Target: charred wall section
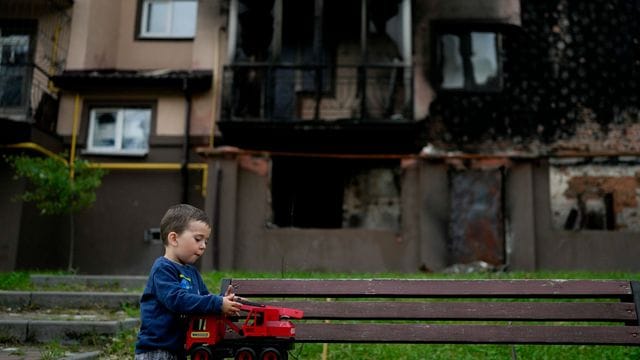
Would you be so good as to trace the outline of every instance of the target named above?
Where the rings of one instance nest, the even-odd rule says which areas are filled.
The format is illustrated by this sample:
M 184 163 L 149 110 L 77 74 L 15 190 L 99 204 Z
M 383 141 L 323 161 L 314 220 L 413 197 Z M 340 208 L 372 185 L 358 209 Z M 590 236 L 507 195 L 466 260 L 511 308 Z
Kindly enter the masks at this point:
M 429 142 L 447 148 L 469 151 L 483 151 L 504 148 L 536 152 L 561 148 L 575 148 L 590 150 L 603 149 L 602 139 L 616 139 L 609 142 L 607 149 L 612 151 L 635 149 L 631 142 L 638 135 L 624 130 L 628 128 L 636 129 L 639 118 L 640 46 L 640 2 L 628 0 L 595 0 L 591 1 L 563 0 L 544 1 L 522 0 L 521 5 L 522 27 L 495 27 L 501 38 L 500 50 L 503 75 L 502 90 L 495 92 L 469 91 L 445 91 L 437 89 L 437 96 L 431 104 L 427 124 Z M 474 22 L 456 24 L 471 29 L 476 26 Z

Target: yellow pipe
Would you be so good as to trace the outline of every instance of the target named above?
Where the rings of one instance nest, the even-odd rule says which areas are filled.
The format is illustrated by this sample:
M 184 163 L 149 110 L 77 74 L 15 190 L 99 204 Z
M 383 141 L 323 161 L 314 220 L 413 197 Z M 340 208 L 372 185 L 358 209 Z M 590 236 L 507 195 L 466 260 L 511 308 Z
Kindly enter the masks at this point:
M 130 163 L 105 162 L 97 163 L 89 163 L 89 167 L 106 169 L 113 170 L 139 170 L 143 169 L 146 170 L 180 170 L 182 165 L 179 163 Z M 207 164 L 203 163 L 191 163 L 186 166 L 190 169 L 195 170 L 200 170 L 207 167 Z
M 80 98 L 79 94 L 75 94 L 74 111 L 73 118 L 72 137 L 70 155 L 69 165 L 70 177 L 72 180 L 74 177 L 74 167 L 78 128 L 80 107 Z
M 66 159 L 37 144 L 32 142 L 23 142 L 21 143 L 10 144 L 3 147 L 12 148 L 30 149 L 50 157 L 58 160 L 62 162 L 66 165 L 69 165 Z
M 88 165 L 91 168 L 98 168 L 110 170 L 180 170 L 182 166 L 180 163 L 121 163 L 89 162 Z M 33 150 L 40 153 L 63 162 L 65 165 L 69 165 L 68 161 L 64 158 L 43 147 L 38 144 L 31 142 L 24 142 L 1 146 L 8 148 L 17 148 Z M 187 168 L 191 170 L 202 170 L 201 193 L 203 197 L 206 196 L 207 188 L 208 168 L 208 164 L 204 163 L 187 163 Z

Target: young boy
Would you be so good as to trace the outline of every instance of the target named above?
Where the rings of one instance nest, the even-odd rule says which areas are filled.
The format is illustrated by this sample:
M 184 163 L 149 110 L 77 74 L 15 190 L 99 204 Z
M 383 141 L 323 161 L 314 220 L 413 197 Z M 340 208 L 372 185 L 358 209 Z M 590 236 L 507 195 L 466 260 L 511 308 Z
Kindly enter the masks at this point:
M 140 301 L 141 325 L 135 349 L 135 360 L 175 360 L 185 358 L 184 349 L 186 323 L 180 319 L 180 315 L 214 313 L 223 313 L 227 315 L 238 314 L 241 304 L 235 301 L 231 286 L 224 296 L 210 294 L 196 268 L 192 265 L 204 252 L 211 232 L 211 228 L 207 215 L 201 210 L 185 203 L 170 207 L 160 222 L 160 230 L 165 249 L 164 255 L 155 260 L 150 272 L 146 286 Z

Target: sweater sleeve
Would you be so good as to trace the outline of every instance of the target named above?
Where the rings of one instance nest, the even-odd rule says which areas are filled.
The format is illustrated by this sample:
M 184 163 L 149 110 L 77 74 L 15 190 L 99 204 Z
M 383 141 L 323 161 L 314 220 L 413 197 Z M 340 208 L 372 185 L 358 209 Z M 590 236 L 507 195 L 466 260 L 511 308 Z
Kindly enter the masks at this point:
M 180 286 L 179 277 L 180 273 L 173 273 L 172 269 L 167 267 L 160 267 L 154 276 L 155 291 L 159 300 L 163 305 L 174 313 L 185 314 L 195 314 L 220 313 L 222 306 L 222 296 L 208 294 L 208 292 L 204 295 L 190 292 Z

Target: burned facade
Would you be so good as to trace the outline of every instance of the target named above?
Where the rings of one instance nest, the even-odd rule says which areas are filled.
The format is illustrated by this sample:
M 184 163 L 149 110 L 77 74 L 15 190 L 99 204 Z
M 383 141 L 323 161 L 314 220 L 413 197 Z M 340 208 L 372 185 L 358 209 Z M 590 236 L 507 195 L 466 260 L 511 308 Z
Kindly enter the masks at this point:
M 63 67 L 50 74 L 57 117 L 49 133 L 65 149 L 76 138 L 80 156 L 111 170 L 99 192 L 97 206 L 80 216 L 77 260 L 92 253 L 92 261 L 81 260 L 77 265 L 82 272 L 137 273 L 145 270 L 160 250 L 153 229 L 165 207 L 181 200 L 203 207 L 213 217 L 213 235 L 202 269 L 380 271 L 439 271 L 453 265 L 483 262 L 497 268 L 517 270 L 559 269 L 638 270 L 635 236 L 638 230 L 638 193 L 640 45 L 639 4 L 630 0 L 479 0 L 194 0 L 180 1 L 78 0 L 74 2 L 27 0 L 33 5 L 63 3 L 70 19 L 59 43 L 69 45 Z M 23 227 L 14 229 L 13 268 L 26 268 L 35 263 L 28 254 L 36 236 Z M 26 24 L 40 19 L 10 0 L 3 23 L 8 30 L 17 19 Z M 10 126 L 36 124 L 38 117 L 22 120 L 7 116 L 1 115 Z M 26 203 L 19 222 L 44 221 L 30 212 Z M 106 229 L 121 229 L 122 239 L 112 240 Z M 115 23 L 104 21 L 105 15 L 119 23 L 119 32 L 108 31 Z M 127 256 L 114 259 L 112 253 L 137 254 L 138 262 Z

